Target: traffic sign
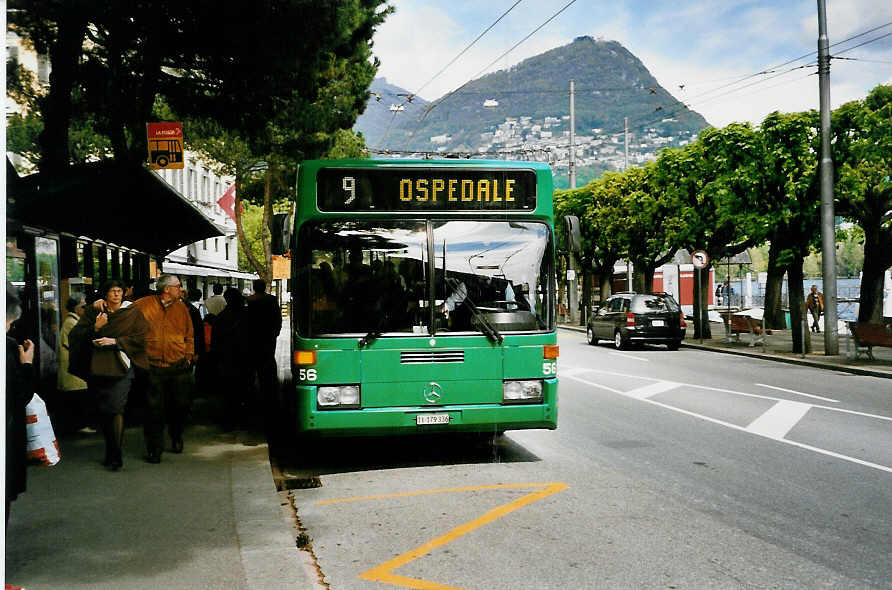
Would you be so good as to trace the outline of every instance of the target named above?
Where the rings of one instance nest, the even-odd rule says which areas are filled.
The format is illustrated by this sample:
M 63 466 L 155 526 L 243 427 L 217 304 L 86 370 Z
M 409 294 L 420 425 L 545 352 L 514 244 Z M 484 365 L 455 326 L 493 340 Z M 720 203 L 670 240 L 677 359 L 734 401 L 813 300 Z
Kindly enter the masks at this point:
M 702 250 L 697 250 L 692 255 L 692 263 L 695 268 L 700 269 L 705 268 L 709 262 L 709 258 L 706 252 Z
M 147 138 L 149 163 L 152 170 L 167 169 L 184 169 L 183 152 L 183 143 L 182 122 L 158 122 L 156 123 L 147 123 Z

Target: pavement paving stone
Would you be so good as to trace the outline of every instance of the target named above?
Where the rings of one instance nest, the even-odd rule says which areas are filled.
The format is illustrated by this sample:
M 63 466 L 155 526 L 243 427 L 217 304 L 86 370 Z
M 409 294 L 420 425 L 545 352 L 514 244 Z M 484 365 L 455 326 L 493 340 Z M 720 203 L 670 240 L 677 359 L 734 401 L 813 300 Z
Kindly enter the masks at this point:
M 309 556 L 296 547 L 292 513 L 286 497 L 275 490 L 265 440 L 246 431 L 225 433 L 211 425 L 190 426 L 185 435 L 185 450 L 183 454 L 164 453 L 161 465 L 150 465 L 142 460 L 144 444 L 140 427 L 129 427 L 125 433 L 124 470 L 110 473 L 98 463 L 104 451 L 101 434 L 72 433 L 59 438 L 62 461 L 52 468 L 29 468 L 28 490 L 13 503 L 6 539 L 5 581 L 33 590 L 66 588 L 115 589 L 181 588 L 274 589 L 316 587 L 306 567 Z

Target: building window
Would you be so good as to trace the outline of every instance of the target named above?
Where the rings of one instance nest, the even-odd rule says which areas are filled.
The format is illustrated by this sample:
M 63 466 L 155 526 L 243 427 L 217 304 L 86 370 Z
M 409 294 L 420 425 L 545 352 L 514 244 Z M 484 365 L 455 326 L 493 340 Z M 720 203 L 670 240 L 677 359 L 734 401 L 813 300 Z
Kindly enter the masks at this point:
M 186 187 L 187 192 L 185 196 L 190 199 L 193 197 L 192 188 L 193 180 L 195 172 L 192 168 L 188 168 L 188 179 Z
M 218 238 L 214 238 L 214 246 L 215 252 L 219 252 L 219 240 Z
M 229 240 L 225 240 L 224 244 L 225 248 L 225 259 L 228 261 L 230 257 L 230 242 Z
M 207 251 L 207 241 L 206 239 L 202 241 L 202 246 L 203 250 Z
M 47 54 L 40 54 L 38 57 L 38 69 L 37 76 L 40 84 L 46 86 L 50 83 L 49 77 L 51 69 L 49 55 Z

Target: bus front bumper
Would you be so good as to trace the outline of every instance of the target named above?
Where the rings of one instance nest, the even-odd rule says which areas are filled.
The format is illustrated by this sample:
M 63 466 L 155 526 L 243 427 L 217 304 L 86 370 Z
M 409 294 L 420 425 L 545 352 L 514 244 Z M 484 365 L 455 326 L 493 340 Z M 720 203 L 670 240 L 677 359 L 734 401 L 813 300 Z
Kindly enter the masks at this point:
M 449 432 L 464 433 L 482 432 L 489 433 L 523 429 L 557 429 L 557 379 L 546 379 L 544 383 L 543 402 L 530 404 L 480 404 L 429 406 L 402 406 L 375 408 L 319 410 L 316 406 L 316 387 L 299 386 L 295 388 L 295 419 L 298 432 L 308 434 L 343 436 L 445 433 Z

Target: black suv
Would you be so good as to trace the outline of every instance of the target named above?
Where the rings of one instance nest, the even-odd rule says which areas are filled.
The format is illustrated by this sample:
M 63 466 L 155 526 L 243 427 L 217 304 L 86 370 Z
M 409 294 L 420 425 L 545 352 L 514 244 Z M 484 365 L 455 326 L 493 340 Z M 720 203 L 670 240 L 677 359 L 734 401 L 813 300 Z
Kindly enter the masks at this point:
M 657 343 L 666 344 L 670 350 L 677 350 L 685 334 L 686 324 L 681 308 L 671 295 L 664 293 L 645 294 L 627 293 L 618 293 L 608 298 L 602 307 L 598 308 L 589 320 L 587 327 L 587 337 L 589 344 L 597 344 L 598 340 L 613 341 L 616 349 L 625 349 L 632 343 Z

